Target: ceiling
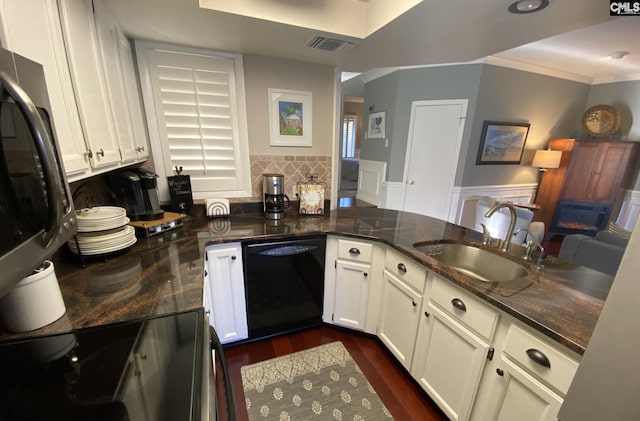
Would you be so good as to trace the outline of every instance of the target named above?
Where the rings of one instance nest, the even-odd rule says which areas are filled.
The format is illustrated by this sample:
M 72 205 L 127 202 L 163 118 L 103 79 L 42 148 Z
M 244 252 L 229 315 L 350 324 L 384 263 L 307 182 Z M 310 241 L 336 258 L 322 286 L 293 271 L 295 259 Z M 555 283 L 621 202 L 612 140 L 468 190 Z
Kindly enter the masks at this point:
M 376 69 L 472 62 L 482 60 L 546 73 L 590 83 L 640 79 L 640 19 L 634 16 L 610 17 L 607 4 L 599 0 L 551 0 L 548 7 L 537 13 L 515 15 L 506 11 L 511 0 L 401 0 L 407 12 L 394 8 L 387 24 L 378 16 L 373 24 L 369 22 L 387 0 L 247 0 L 253 8 L 251 13 L 237 10 L 231 12 L 199 8 L 199 0 L 103 0 L 121 25 L 124 32 L 130 37 L 220 51 L 271 56 L 335 66 L 344 71 L 364 72 Z M 357 12 L 348 17 L 363 31 L 325 30 L 308 28 L 309 16 L 325 16 L 330 12 L 344 20 L 346 2 L 355 3 Z M 352 47 L 335 52 L 313 49 L 305 45 L 315 34 L 354 43 Z M 277 8 L 291 12 L 290 19 L 275 19 L 266 12 Z M 616 51 L 629 51 L 622 60 L 611 60 L 610 54 Z M 201 0 L 210 7 L 229 2 L 221 0 Z

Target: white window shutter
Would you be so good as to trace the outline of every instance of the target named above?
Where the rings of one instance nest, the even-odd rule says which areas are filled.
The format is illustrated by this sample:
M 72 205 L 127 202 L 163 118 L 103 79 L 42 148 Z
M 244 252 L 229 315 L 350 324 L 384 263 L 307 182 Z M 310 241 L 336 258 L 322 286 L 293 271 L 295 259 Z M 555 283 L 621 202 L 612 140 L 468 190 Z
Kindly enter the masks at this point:
M 244 100 L 244 84 L 242 80 L 238 81 L 238 66 L 242 64 L 237 58 L 155 48 L 148 48 L 145 55 L 148 77 L 153 98 L 154 114 L 162 160 L 156 160 L 156 171 L 162 176 L 158 167 L 162 166 L 166 176 L 173 175 L 175 166 L 183 168 L 182 174 L 190 175 L 194 199 L 217 197 L 235 197 L 250 196 L 250 176 Z

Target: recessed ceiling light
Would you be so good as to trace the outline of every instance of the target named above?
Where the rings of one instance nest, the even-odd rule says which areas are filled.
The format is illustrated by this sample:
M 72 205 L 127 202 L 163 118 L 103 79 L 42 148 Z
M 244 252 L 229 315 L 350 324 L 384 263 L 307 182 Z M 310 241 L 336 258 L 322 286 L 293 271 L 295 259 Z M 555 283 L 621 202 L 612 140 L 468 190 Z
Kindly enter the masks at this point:
M 508 6 L 509 12 L 517 14 L 522 14 L 535 12 L 539 11 L 543 9 L 549 5 L 549 0 L 519 0 Z
M 610 56 L 612 59 L 619 60 L 629 54 L 629 52 L 627 51 L 616 51 L 612 53 L 611 52 Z

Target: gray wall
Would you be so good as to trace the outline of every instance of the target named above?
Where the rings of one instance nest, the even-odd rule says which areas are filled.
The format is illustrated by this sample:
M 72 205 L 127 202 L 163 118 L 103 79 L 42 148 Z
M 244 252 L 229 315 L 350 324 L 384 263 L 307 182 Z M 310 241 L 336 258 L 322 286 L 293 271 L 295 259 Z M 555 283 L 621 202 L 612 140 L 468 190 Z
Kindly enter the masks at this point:
M 606 104 L 614 106 L 619 112 L 621 120 L 621 128 L 619 132 L 615 134 L 617 138 L 640 141 L 640 81 L 626 81 L 613 83 L 592 85 L 586 104 L 585 109 L 598 104 Z
M 534 151 L 545 147 L 550 138 L 569 138 L 577 136 L 582 114 L 589 90 L 589 85 L 582 83 L 491 65 L 484 65 L 475 110 L 472 123 L 472 128 L 460 186 L 473 186 L 530 183 L 537 182 L 538 172 L 536 168 L 530 167 Z M 530 128 L 521 165 L 476 165 L 477 152 L 480 145 L 484 120 L 530 123 Z
M 387 136 L 390 146 L 385 149 L 384 140 L 364 140 L 361 152 L 362 159 L 388 162 L 387 181 L 402 181 L 412 100 L 469 99 L 469 104 L 460 157 L 455 182 L 455 186 L 472 186 L 533 183 L 537 182 L 538 171 L 530 165 L 534 151 L 545 147 L 550 138 L 579 136 L 581 118 L 591 85 L 513 69 L 484 64 L 465 65 L 404 69 L 365 84 L 365 121 L 368 120 L 369 107 L 374 106 L 373 112 L 387 110 Z M 523 122 L 531 124 L 521 165 L 475 165 L 484 120 Z
M 621 127 L 619 132 L 614 135 L 614 137 L 634 141 L 640 141 L 640 81 L 626 81 L 613 83 L 593 85 L 591 89 L 586 103 L 585 110 L 592 106 L 600 104 L 606 104 L 614 106 L 619 111 L 621 122 Z M 636 166 L 636 175 L 632 177 L 631 186 L 634 190 L 640 190 L 640 158 Z
M 398 80 L 399 72 L 395 72 L 386 76 L 373 80 L 365 85 L 364 120 L 364 129 L 366 133 L 368 125 L 368 117 L 370 113 L 382 111 L 386 111 L 386 121 L 385 125 L 386 137 L 389 141 L 389 147 L 385 147 L 385 140 L 379 138 L 371 139 L 367 139 L 366 134 L 361 147 L 361 159 L 386 162 L 390 165 L 392 164 L 391 155 L 391 149 L 397 140 L 393 132 L 393 125 L 396 118 L 396 102 L 398 87 Z
M 469 99 L 468 118 L 473 114 L 482 67 L 479 65 L 434 67 L 402 70 L 365 84 L 365 120 L 367 120 L 369 106 L 375 106 L 374 112 L 387 110 L 386 136 L 389 141 L 389 147 L 385 148 L 383 139 L 364 140 L 361 152 L 361 158 L 372 160 L 388 162 L 387 181 L 402 181 L 405 161 L 412 101 L 423 100 Z M 469 127 L 465 127 L 462 144 L 463 154 L 469 139 Z
M 476 103 L 483 67 L 480 63 L 463 66 L 450 66 L 412 69 L 401 71 L 397 109 L 398 113 L 395 131 L 397 138 L 403 140 L 395 145 L 392 158 L 396 161 L 389 166 L 393 171 L 394 181 L 402 181 L 409 128 L 412 101 L 423 100 L 468 99 L 467 123 L 464 130 L 461 147 L 461 156 L 465 156 L 469 146 L 471 130 L 470 122 L 477 107 Z M 464 160 L 460 161 L 456 175 L 455 185 L 460 185 Z

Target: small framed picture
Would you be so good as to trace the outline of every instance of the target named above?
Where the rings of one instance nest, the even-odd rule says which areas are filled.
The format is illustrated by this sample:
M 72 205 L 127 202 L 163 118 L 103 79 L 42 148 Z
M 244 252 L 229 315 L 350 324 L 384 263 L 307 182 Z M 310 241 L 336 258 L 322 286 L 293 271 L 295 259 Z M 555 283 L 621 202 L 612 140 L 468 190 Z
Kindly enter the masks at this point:
M 503 164 L 520 164 L 530 124 L 526 123 L 516 123 L 489 121 L 484 121 L 480 146 L 477 157 L 476 164 L 480 165 Z
M 367 132 L 367 138 L 371 139 L 374 138 L 385 138 L 386 111 L 380 111 L 382 112 L 371 113 L 369 116 L 369 122 Z
M 268 88 L 269 105 L 270 145 L 277 146 L 312 147 L 312 93 L 310 92 L 276 89 Z

